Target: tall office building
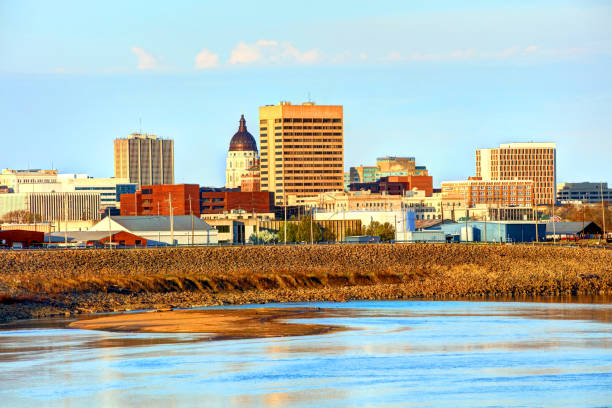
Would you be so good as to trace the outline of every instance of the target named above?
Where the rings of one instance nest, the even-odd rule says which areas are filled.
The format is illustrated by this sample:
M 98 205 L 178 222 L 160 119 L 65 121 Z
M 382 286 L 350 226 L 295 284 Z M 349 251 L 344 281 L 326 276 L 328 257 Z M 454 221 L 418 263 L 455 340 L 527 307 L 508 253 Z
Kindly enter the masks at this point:
M 508 180 L 533 180 L 533 204 L 538 205 L 543 204 L 552 205 L 556 196 L 556 143 L 510 143 L 508 144 L 501 144 L 499 148 L 481 149 L 476 149 L 476 176 L 485 181 Z
M 144 185 L 174 184 L 174 151 L 173 140 L 169 139 L 161 139 L 154 135 L 133 133 L 126 138 L 114 140 L 114 147 L 115 178 L 125 178 L 129 179 L 130 183 L 136 183 L 139 188 Z
M 282 102 L 278 105 L 263 106 L 259 108 L 260 126 L 260 144 L 261 190 L 275 192 L 277 205 L 289 205 L 298 198 L 312 196 L 328 191 L 344 191 L 343 134 L 343 106 L 319 106 L 310 101 L 297 106 L 287 102 Z

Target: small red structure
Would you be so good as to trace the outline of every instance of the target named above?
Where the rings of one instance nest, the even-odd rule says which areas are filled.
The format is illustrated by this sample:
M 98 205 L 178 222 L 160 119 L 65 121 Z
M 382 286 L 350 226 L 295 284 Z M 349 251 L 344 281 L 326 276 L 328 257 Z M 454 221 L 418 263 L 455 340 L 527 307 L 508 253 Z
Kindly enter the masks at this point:
M 43 243 L 44 239 L 44 233 L 42 232 L 21 230 L 2 230 L 0 233 L 0 247 L 19 248 L 27 248 L 35 244 L 39 244 Z
M 135 245 L 140 246 L 146 246 L 148 241 L 144 238 L 125 231 L 121 231 L 116 233 L 112 234 L 111 238 L 111 242 L 118 245 L 133 246 Z M 104 244 L 109 242 L 108 237 L 100 239 L 100 243 Z

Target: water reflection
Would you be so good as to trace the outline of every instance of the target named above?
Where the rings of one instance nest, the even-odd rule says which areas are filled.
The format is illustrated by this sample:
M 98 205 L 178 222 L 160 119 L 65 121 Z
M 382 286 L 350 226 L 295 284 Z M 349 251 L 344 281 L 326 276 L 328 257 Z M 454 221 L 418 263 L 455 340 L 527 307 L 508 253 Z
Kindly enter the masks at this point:
M 65 329 L 66 320 L 12 325 L 0 331 L 0 399 L 2 407 L 43 406 L 195 406 L 259 407 L 420 406 L 484 407 L 489 406 L 608 406 L 612 400 L 611 304 L 511 302 L 415 301 L 411 302 L 358 302 L 303 305 L 322 308 L 321 313 L 308 314 L 307 318 L 286 321 L 341 325 L 350 329 L 325 335 L 216 341 L 208 341 L 206 336 L 182 333 L 120 333 Z

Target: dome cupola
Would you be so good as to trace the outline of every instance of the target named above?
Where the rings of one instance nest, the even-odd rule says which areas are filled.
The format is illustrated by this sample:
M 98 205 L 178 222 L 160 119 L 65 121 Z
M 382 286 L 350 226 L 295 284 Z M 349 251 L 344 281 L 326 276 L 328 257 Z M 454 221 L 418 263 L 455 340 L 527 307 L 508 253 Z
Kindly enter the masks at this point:
M 241 115 L 238 131 L 234 135 L 231 140 L 230 143 L 229 151 L 258 151 L 256 142 L 253 136 L 247 131 L 246 122 L 244 115 Z

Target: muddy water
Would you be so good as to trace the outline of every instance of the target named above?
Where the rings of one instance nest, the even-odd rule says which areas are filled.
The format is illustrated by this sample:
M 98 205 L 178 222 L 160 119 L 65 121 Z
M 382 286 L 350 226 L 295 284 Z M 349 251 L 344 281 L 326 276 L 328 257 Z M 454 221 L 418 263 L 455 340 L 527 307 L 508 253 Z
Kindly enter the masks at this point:
M 259 338 L 213 341 L 204 333 L 129 333 L 70 329 L 64 320 L 33 321 L 1 327 L 0 332 L 0 407 L 56 407 L 175 406 L 350 407 L 357 406 L 388 407 L 468 407 L 515 406 L 596 407 L 612 405 L 612 306 L 607 299 L 586 299 L 579 302 L 550 300 L 546 302 L 483 302 L 437 301 L 318 303 L 295 305 L 269 305 L 273 307 L 321 307 L 321 313 L 290 322 L 338 326 L 346 328 L 321 335 Z

